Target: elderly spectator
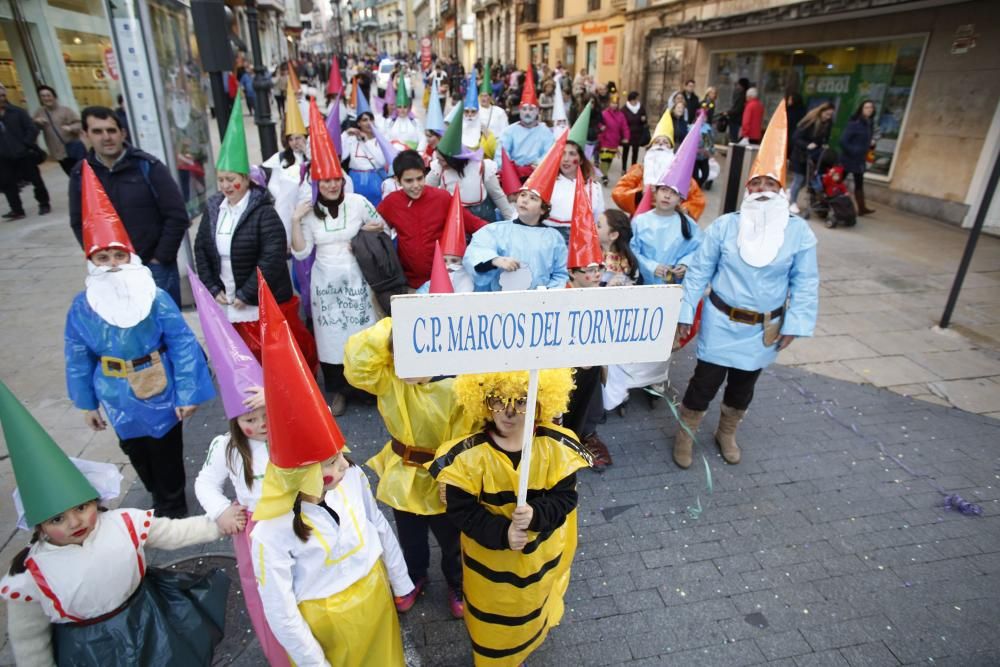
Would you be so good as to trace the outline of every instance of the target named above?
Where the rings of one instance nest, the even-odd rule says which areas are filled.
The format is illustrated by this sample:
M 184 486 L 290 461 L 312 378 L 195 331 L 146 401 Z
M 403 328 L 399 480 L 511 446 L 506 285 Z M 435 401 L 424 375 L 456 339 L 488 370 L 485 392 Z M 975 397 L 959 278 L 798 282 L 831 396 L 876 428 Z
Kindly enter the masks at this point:
M 747 140 L 752 144 L 759 144 L 762 136 L 763 128 L 763 105 L 759 99 L 757 87 L 751 87 L 746 92 L 746 101 L 742 117 L 740 132 L 740 137 Z

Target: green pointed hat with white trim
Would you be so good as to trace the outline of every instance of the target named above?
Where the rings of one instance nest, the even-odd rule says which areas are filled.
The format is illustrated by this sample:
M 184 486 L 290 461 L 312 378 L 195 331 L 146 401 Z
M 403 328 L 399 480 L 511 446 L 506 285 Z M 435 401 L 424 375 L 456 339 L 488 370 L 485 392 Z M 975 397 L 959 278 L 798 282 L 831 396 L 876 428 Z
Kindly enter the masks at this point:
M 461 101 L 455 106 L 454 117 L 455 119 L 448 125 L 436 148 L 439 152 L 450 157 L 458 157 L 464 151 L 461 139 L 462 135 L 463 102 Z
M 581 147 L 585 147 L 587 143 L 587 137 L 592 110 L 592 102 L 588 102 L 577 118 L 570 130 L 568 140 L 573 142 Z
M 24 508 L 25 520 L 28 526 L 34 526 L 83 503 L 98 499 L 100 495 L 51 437 L 2 381 L 0 381 L 0 419 L 15 478 Z
M 409 107 L 411 104 L 411 100 L 407 91 L 403 75 L 400 71 L 396 81 L 396 99 L 395 103 L 397 107 Z
M 242 91 L 238 90 L 234 100 L 232 110 L 225 134 L 221 145 L 216 166 L 216 171 L 225 171 L 248 175 L 250 171 L 249 161 L 242 112 Z

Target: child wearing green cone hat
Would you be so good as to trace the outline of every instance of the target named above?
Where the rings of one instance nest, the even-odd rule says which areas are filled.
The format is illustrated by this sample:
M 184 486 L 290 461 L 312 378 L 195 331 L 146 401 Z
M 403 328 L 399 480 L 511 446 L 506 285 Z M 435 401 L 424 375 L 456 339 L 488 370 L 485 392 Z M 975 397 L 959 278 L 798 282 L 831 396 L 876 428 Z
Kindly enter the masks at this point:
M 15 556 L 8 573 L 0 581 L 0 595 L 7 603 L 8 631 L 16 663 L 22 667 L 67 664 L 100 667 L 109 665 L 148 664 L 179 666 L 211 664 L 213 651 L 223 634 L 229 578 L 219 570 L 201 576 L 146 567 L 145 548 L 175 549 L 219 538 L 216 524 L 205 516 L 182 519 L 160 518 L 151 511 L 132 509 L 105 511 L 98 505 L 99 493 L 12 393 L 0 381 L 0 419 L 28 525 L 34 527 L 30 545 Z
M 447 190 L 451 194 L 458 188 L 461 194 L 462 205 L 476 216 L 490 222 L 496 221 L 498 210 L 501 215 L 500 219 L 511 219 L 516 217 L 516 212 L 504 193 L 499 181 L 496 162 L 483 156 L 482 150 L 472 152 L 462 142 L 462 124 L 453 121 L 448 127 L 438 145 L 427 179 L 429 185 Z M 456 117 L 461 117 L 464 111 L 464 104 L 460 101 Z
M 421 151 L 427 143 L 421 123 L 411 115 L 412 100 L 406 85 L 404 76 L 401 74 L 396 77 L 396 88 L 395 109 L 392 117 L 388 118 L 380 116 L 376 118 L 376 126 L 398 150 L 412 149 Z

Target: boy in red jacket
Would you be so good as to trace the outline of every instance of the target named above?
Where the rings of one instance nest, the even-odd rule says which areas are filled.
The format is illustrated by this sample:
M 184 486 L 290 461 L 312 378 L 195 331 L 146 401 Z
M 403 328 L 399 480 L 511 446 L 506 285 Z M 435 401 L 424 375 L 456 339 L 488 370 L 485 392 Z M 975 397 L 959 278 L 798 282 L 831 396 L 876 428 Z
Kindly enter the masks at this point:
M 447 191 L 434 187 L 426 186 L 424 162 L 420 154 L 413 150 L 406 150 L 399 153 L 393 161 L 393 172 L 400 189 L 386 196 L 378 206 L 377 211 L 396 233 L 398 255 L 409 285 L 413 289 L 417 289 L 430 279 L 435 242 L 441 237 L 452 197 Z M 462 208 L 462 215 L 466 234 L 471 235 L 488 223 Z

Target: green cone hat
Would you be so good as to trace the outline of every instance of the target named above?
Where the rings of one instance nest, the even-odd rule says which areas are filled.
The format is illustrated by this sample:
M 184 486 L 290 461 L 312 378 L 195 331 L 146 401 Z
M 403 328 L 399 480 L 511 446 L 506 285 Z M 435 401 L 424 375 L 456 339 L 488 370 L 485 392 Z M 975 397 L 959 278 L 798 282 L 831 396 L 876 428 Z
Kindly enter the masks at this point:
M 410 98 L 407 92 L 403 74 L 401 73 L 397 76 L 396 89 L 396 107 L 406 107 L 410 106 L 411 102 Z
M 90 501 L 98 499 L 100 495 L 51 437 L 2 381 L 0 384 L 0 418 L 17 485 L 23 503 L 26 523 L 30 526 L 35 526 L 69 509 Z
M 570 130 L 568 140 L 573 142 L 581 147 L 585 147 L 587 143 L 587 137 L 592 110 L 592 103 L 588 102 L 577 118 Z
M 483 78 L 479 90 L 480 93 L 492 96 L 491 67 L 490 61 L 487 61 L 485 65 Z
M 216 167 L 216 171 L 227 171 L 246 175 L 250 173 L 249 161 L 242 115 L 242 91 L 238 90 L 224 137 L 220 149 Z
M 462 134 L 462 122 L 464 110 L 464 106 L 461 100 L 455 108 L 452 122 L 447 127 L 442 137 L 437 146 L 437 150 L 443 154 L 454 158 L 464 152 L 461 140 Z

